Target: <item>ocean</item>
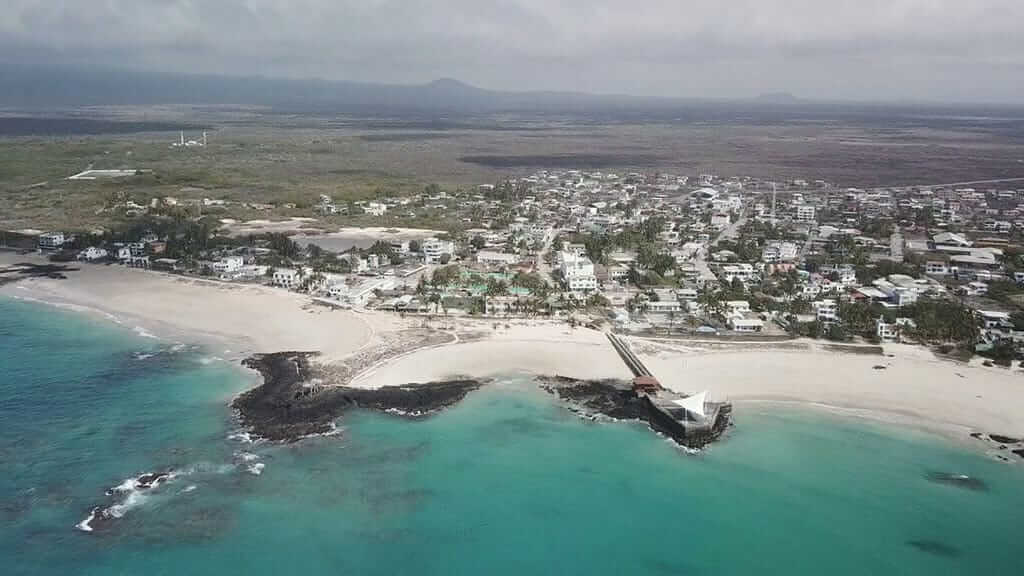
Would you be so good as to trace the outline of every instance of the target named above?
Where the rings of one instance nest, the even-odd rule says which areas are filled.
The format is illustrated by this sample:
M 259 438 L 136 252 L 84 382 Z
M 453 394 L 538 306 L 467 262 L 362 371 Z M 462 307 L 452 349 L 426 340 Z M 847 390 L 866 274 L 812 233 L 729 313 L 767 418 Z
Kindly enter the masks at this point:
M 359 411 L 343 417 L 338 434 L 287 445 L 248 442 L 238 431 L 227 402 L 254 382 L 253 376 L 194 347 L 140 336 L 127 326 L 37 304 L 0 298 L 0 561 L 8 575 L 390 574 L 841 574 L 1023 574 L 1024 557 L 1016 546 L 1024 520 L 1024 466 L 1006 464 L 923 433 L 793 409 L 740 406 L 726 439 L 700 454 L 688 454 L 636 423 L 585 422 L 522 377 L 511 375 L 469 396 L 460 405 L 421 422 Z M 929 480 L 933 472 L 970 475 L 984 484 L 965 487 Z M 169 478 L 148 490 L 138 489 L 134 478 L 171 469 Z M 97 505 L 119 515 L 106 522 L 83 523 Z

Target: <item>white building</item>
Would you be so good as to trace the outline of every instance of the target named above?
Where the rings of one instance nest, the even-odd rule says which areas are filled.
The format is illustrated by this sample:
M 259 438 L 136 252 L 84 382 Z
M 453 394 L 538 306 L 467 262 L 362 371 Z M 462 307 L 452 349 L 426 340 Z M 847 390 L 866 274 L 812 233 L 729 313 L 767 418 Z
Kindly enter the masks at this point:
M 65 242 L 65 235 L 61 232 L 52 232 L 48 233 L 42 234 L 38 237 L 38 248 L 43 251 L 56 250 L 62 248 Z
M 109 254 L 106 249 L 94 247 L 89 247 L 78 254 L 78 260 L 93 261 L 104 258 Z
M 837 322 L 839 320 L 838 315 L 838 306 L 835 300 L 829 299 L 825 299 L 813 302 L 812 303 L 812 307 L 815 312 L 816 319 L 820 322 L 827 323 Z
M 754 333 L 763 331 L 764 323 L 761 319 L 749 319 L 738 317 L 733 317 L 728 320 L 728 323 L 731 329 L 737 332 L 748 333 Z
M 428 264 L 440 264 L 446 255 L 450 259 L 454 254 L 454 242 L 435 238 L 429 238 L 423 242 L 421 248 L 424 255 L 425 262 Z
M 710 222 L 711 227 L 717 230 L 721 230 L 726 228 L 730 225 L 731 221 L 731 217 L 729 213 L 716 213 L 712 215 Z
M 594 265 L 586 256 L 575 252 L 570 252 L 562 251 L 560 257 L 560 269 L 568 287 L 572 291 L 576 292 L 593 291 L 597 290 L 597 281 L 594 271 Z
M 908 330 L 917 327 L 912 319 L 906 318 L 897 318 L 895 322 L 891 323 L 886 323 L 884 317 L 881 317 L 876 320 L 876 333 L 879 339 L 884 342 L 901 342 L 905 340 Z
M 483 250 L 477 253 L 476 258 L 479 263 L 490 266 L 511 266 L 519 262 L 520 258 L 517 254 Z
M 927 261 L 925 268 L 925 274 L 930 275 L 938 275 L 942 276 L 951 274 L 950 268 L 947 263 L 943 261 Z
M 659 313 L 664 314 L 682 312 L 682 305 L 676 298 L 661 300 L 647 302 L 647 311 L 651 313 Z
M 762 261 L 766 263 L 775 263 L 796 260 L 798 252 L 798 246 L 792 242 L 786 242 L 774 241 L 768 243 L 763 250 L 762 255 Z
M 739 263 L 741 264 L 726 265 L 721 267 L 721 277 L 723 281 L 731 283 L 735 278 L 745 283 L 751 281 L 754 277 L 755 271 L 752 265 L 747 263 Z
M 729 301 L 725 302 L 726 311 L 728 316 L 743 316 L 750 313 L 751 309 L 748 301 L 742 300 L 735 301 Z
M 217 274 L 224 275 L 230 275 L 238 273 L 244 265 L 244 260 L 242 256 L 228 256 L 221 259 L 213 264 L 212 268 Z
M 280 269 L 275 269 L 273 274 L 272 279 L 274 285 L 290 289 L 297 287 L 300 281 L 300 273 L 294 269 L 282 268 Z
M 815 207 L 810 205 L 797 205 L 795 212 L 795 218 L 797 222 L 810 223 L 815 221 Z
M 378 216 L 382 216 L 387 212 L 387 207 L 385 204 L 376 202 L 369 202 L 364 208 L 364 212 L 371 215 Z

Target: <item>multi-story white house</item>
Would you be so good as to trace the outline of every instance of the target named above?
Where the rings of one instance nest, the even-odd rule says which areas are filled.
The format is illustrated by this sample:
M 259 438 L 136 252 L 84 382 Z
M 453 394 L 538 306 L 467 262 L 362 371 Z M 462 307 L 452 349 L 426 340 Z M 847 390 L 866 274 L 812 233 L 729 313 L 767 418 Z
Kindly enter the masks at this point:
M 797 222 L 810 223 L 815 221 L 815 207 L 811 205 L 798 205 L 795 209 L 795 219 Z
M 796 244 L 792 242 L 785 242 L 775 241 L 767 243 L 762 252 L 762 261 L 766 263 L 775 263 L 795 260 L 798 253 L 798 248 Z
M 429 238 L 423 242 L 421 248 L 424 255 L 424 259 L 427 264 L 438 264 L 445 260 L 445 256 L 451 258 L 454 254 L 454 242 L 435 238 Z
M 49 233 L 41 234 L 38 238 L 38 246 L 39 250 L 46 251 L 58 250 L 63 247 L 66 238 L 62 232 L 51 232 Z
M 562 251 L 560 257 L 560 269 L 568 287 L 571 291 L 578 292 L 594 291 L 597 290 L 597 279 L 594 272 L 594 265 L 585 255 L 574 252 Z
M 731 224 L 731 217 L 729 213 L 719 212 L 712 215 L 710 222 L 711 227 L 717 230 L 723 230 Z
M 902 342 L 906 337 L 909 329 L 913 329 L 917 326 L 911 318 L 898 318 L 892 323 L 887 323 L 884 317 L 879 317 L 876 321 L 876 333 L 879 339 L 884 342 Z
M 212 269 L 217 273 L 221 275 L 228 275 L 238 273 L 244 265 L 244 260 L 242 256 L 227 256 L 219 260 L 212 265 Z
M 812 302 L 812 307 L 815 312 L 816 319 L 820 322 L 827 323 L 837 322 L 839 320 L 838 313 L 838 306 L 835 300 L 831 299 L 825 299 Z
M 721 267 L 721 280 L 731 283 L 734 279 L 738 279 L 742 282 L 746 283 L 753 279 L 755 275 L 755 271 L 752 265 L 748 263 L 739 263 L 741 264 L 726 265 Z
M 927 261 L 925 267 L 925 274 L 930 275 L 949 275 L 951 272 L 948 264 L 944 261 L 938 260 L 940 261 Z
M 275 269 L 272 278 L 273 284 L 284 288 L 291 289 L 299 285 L 300 279 L 300 275 L 297 270 L 285 268 Z

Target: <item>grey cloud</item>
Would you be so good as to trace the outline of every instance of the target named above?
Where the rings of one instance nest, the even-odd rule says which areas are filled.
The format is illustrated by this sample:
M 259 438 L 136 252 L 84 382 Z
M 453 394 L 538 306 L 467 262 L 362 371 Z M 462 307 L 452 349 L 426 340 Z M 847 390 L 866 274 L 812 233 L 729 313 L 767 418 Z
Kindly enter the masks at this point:
M 498 89 L 553 89 L 684 96 L 746 96 L 765 91 L 786 90 L 813 97 L 969 99 L 1023 101 L 1024 37 L 1017 28 L 1024 19 L 1024 2 L 1013 0 L 737 0 L 722 2 L 690 0 L 313 0 L 9 0 L 0 15 L 0 46 L 5 52 L 60 63 L 140 67 L 161 70 L 420 83 L 443 75 Z

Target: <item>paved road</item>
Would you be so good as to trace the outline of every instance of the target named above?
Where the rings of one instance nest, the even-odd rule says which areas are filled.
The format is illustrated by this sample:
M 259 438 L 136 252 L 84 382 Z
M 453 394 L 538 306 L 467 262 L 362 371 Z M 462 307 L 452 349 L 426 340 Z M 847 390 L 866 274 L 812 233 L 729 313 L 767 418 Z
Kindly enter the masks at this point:
M 552 247 L 553 242 L 557 235 L 556 231 L 550 228 L 546 234 L 545 243 L 538 256 L 537 270 L 541 277 L 547 282 L 551 284 L 554 284 L 550 266 L 546 262 L 545 258 Z
M 746 215 L 746 211 L 744 210 L 738 219 L 720 232 L 711 245 L 713 247 L 718 245 L 721 240 L 727 239 L 731 240 L 739 237 L 739 229 L 745 224 L 748 219 Z

